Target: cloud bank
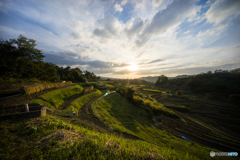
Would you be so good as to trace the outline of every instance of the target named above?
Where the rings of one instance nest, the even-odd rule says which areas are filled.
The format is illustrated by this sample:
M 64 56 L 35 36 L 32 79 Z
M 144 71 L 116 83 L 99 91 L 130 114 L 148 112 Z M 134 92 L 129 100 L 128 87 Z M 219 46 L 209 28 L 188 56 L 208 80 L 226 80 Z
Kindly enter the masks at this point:
M 162 74 L 169 76 L 174 76 L 184 74 L 193 74 L 221 68 L 224 69 L 234 69 L 234 67 L 239 67 L 240 35 L 239 27 L 240 23 L 240 0 L 210 0 L 206 2 L 205 0 L 157 0 L 143 1 L 133 0 L 103 1 L 97 0 L 93 1 L 83 0 L 79 1 L 75 0 L 65 1 L 46 1 L 48 0 L 36 1 L 29 0 L 23 1 L 11 0 L 9 1 L 1 1 L 0 6 L 0 34 L 3 39 L 17 38 L 21 34 L 28 38 L 35 39 L 37 44 L 37 48 L 41 50 L 45 56 L 44 61 L 54 63 L 63 66 L 79 67 L 83 70 L 86 69 L 95 73 L 100 76 L 122 78 L 126 77 L 133 78 L 145 76 L 154 76 Z M 138 71 L 130 71 L 126 68 L 133 63 L 140 65 Z

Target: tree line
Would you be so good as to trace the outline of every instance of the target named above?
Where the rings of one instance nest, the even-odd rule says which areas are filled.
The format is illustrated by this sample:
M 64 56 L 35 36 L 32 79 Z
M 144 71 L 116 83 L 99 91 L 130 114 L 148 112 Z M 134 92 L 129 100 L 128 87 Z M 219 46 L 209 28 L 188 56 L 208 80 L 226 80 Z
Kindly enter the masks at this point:
M 72 68 L 69 66 L 65 68 L 57 66 L 56 64 L 45 62 L 43 62 L 43 58 L 45 57 L 41 51 L 41 50 L 35 48 L 36 44 L 36 41 L 32 39 L 29 39 L 21 35 L 17 39 L 13 39 L 7 40 L 0 39 L 0 79 L 4 80 L 15 79 L 33 79 L 35 78 L 40 80 L 49 81 L 68 80 L 80 82 L 91 81 L 97 81 L 101 79 L 92 72 L 86 71 L 82 72 L 80 68 Z
M 235 93 L 236 94 L 240 94 L 240 89 L 239 91 L 240 85 L 240 68 L 236 68 L 236 69 L 230 71 L 226 70 L 221 70 L 223 69 L 216 70 L 213 72 L 209 71 L 206 73 L 197 74 L 197 75 L 190 78 L 189 86 L 190 86 L 193 91 L 200 92 L 205 92 L 203 93 L 210 92 L 215 92 L 225 94 L 231 94 Z

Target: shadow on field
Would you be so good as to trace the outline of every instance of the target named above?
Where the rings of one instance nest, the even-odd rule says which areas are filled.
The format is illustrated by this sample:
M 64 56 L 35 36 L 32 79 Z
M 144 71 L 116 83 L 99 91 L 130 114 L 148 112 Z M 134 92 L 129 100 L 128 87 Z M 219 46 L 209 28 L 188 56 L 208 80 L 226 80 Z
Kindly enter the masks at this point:
M 101 111 L 105 114 L 107 118 L 105 120 L 111 125 L 115 125 L 116 127 L 115 128 L 120 130 L 124 130 L 124 127 L 129 130 L 136 133 L 141 131 L 143 127 L 144 128 L 148 126 L 152 123 L 151 120 L 151 116 L 145 109 L 138 107 L 135 106 L 123 97 L 117 93 L 114 93 L 104 97 L 104 102 L 106 103 L 100 102 L 100 106 L 104 106 L 105 110 L 101 108 Z

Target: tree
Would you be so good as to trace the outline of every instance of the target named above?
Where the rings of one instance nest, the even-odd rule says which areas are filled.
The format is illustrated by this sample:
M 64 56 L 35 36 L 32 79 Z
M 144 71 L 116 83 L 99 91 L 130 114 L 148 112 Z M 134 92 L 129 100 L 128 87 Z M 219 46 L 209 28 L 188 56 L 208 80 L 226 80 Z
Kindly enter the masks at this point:
M 5 41 L 1 39 L 0 46 L 0 63 L 1 77 L 5 79 L 14 78 L 30 78 L 34 76 L 36 76 L 36 72 L 34 69 L 38 68 L 37 66 L 37 62 L 41 62 L 44 57 L 44 56 L 41 52 L 41 51 L 35 48 L 36 44 L 35 45 L 35 40 L 31 39 L 27 39 L 27 38 L 21 35 L 20 35 L 17 40 L 15 39 L 5 40 Z
M 6 80 L 11 78 L 20 79 L 30 79 L 35 78 L 49 81 L 53 81 L 61 79 L 66 80 L 74 80 L 83 82 L 88 80 L 92 81 L 96 81 L 100 80 L 100 77 L 97 77 L 93 72 L 85 71 L 85 76 L 82 75 L 82 71 L 77 67 L 72 69 L 70 66 L 63 68 L 51 63 L 47 63 L 43 62 L 44 56 L 39 49 L 36 49 L 36 41 L 32 39 L 29 39 L 21 35 L 17 39 L 13 39 L 7 40 L 0 39 L 0 79 Z
M 99 81 L 101 77 L 99 75 L 97 78 L 97 81 Z
M 74 70 L 79 72 L 80 74 L 84 73 L 77 67 L 73 69 L 72 68 L 72 72 Z
M 57 80 L 58 79 L 57 74 L 57 70 L 55 66 L 55 64 L 49 63 L 45 63 L 45 67 L 44 72 L 45 70 L 44 77 L 45 77 L 44 80 L 49 80 L 50 81 Z
M 36 61 L 42 61 L 45 56 L 41 53 L 41 51 L 35 48 L 36 44 L 35 41 L 36 43 L 36 41 L 32 39 L 28 39 L 25 37 L 21 35 L 20 35 L 17 40 L 18 41 L 15 41 L 17 44 L 20 58 L 23 59 L 27 60 L 31 62 Z
M 166 76 L 162 75 L 160 76 L 158 76 L 158 78 L 156 82 L 155 81 L 155 85 L 158 85 L 163 82 L 168 81 L 168 78 Z

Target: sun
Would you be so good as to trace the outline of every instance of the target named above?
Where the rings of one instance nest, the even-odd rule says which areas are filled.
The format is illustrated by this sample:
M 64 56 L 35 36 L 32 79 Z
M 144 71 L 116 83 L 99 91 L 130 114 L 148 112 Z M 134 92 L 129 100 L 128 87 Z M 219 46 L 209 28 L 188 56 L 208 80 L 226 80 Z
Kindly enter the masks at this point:
M 127 66 L 128 70 L 132 71 L 136 71 L 138 69 L 138 65 L 137 65 L 134 63 L 132 63 L 128 68 Z

